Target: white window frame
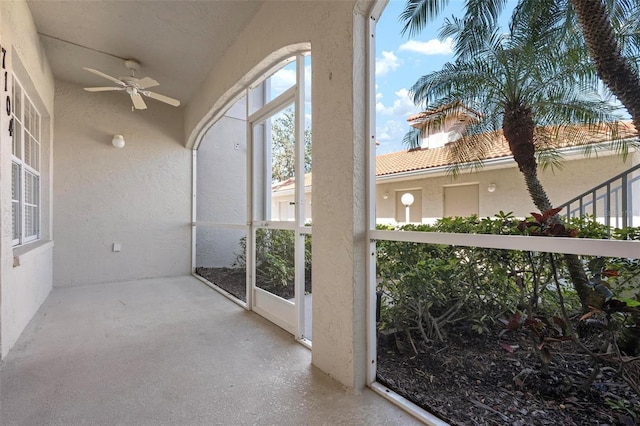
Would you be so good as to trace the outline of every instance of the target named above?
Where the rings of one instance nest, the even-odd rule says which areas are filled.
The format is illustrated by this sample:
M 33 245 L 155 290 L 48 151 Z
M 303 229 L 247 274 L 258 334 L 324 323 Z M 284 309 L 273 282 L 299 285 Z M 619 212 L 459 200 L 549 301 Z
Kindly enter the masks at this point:
M 11 115 L 13 122 L 12 155 L 12 181 L 16 188 L 16 194 L 12 194 L 12 207 L 17 204 L 18 210 L 14 213 L 12 208 L 13 232 L 13 246 L 20 246 L 40 239 L 41 222 L 41 115 L 28 95 L 19 80 L 14 73 L 13 77 Z M 27 222 L 30 217 L 32 222 Z M 31 213 L 27 214 L 30 209 Z M 17 178 L 15 174 L 17 170 Z

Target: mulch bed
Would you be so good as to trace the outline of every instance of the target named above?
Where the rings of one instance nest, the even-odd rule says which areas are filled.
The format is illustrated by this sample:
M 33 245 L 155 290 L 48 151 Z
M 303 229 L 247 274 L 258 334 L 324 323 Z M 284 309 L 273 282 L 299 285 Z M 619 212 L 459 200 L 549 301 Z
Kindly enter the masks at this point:
M 580 389 L 593 373 L 593 362 L 589 356 L 581 353 L 572 342 L 565 342 L 558 345 L 546 372 L 541 371 L 540 359 L 533 346 L 527 342 L 524 335 L 515 332 L 508 336 L 480 336 L 469 333 L 451 337 L 445 342 L 416 345 L 417 355 L 405 340 L 394 335 L 379 341 L 377 373 L 378 381 L 430 412 L 453 425 L 636 425 L 640 420 L 640 402 L 638 396 L 612 367 L 604 367 L 590 386 L 584 391 Z M 505 343 L 514 351 L 505 350 Z
M 240 300 L 246 302 L 246 275 L 244 269 L 220 268 L 204 268 L 200 267 L 196 269 L 196 274 L 221 288 Z
M 240 300 L 246 302 L 246 275 L 244 269 L 230 268 L 204 268 L 200 267 L 196 269 L 196 273 L 203 278 L 221 288 Z M 262 288 L 282 298 L 289 300 L 295 297 L 294 288 L 294 283 L 290 283 L 286 286 L 270 286 L 258 283 L 258 287 Z M 305 276 L 305 293 L 309 295 L 312 291 L 312 284 L 310 275 Z

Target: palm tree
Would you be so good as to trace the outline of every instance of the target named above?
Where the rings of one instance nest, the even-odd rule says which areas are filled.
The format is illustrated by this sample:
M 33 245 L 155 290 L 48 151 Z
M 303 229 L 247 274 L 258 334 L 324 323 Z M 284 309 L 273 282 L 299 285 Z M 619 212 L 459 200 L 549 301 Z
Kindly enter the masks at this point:
M 598 94 L 598 80 L 589 62 L 584 60 L 583 50 L 574 39 L 559 37 L 564 34 L 561 19 L 556 10 L 535 9 L 525 2 L 516 7 L 506 35 L 496 25 L 496 20 L 504 5 L 504 0 L 468 2 L 474 6 L 493 4 L 494 7 L 478 7 L 476 11 L 468 9 L 464 18 L 451 18 L 446 21 L 440 36 L 454 36 L 456 51 L 456 61 L 445 65 L 443 69 L 421 77 L 411 88 L 415 104 L 442 111 L 441 117 L 456 116 L 460 103 L 482 114 L 470 124 L 459 141 L 452 145 L 451 153 L 457 164 L 483 158 L 483 152 L 494 142 L 495 132 L 501 131 L 524 178 L 527 190 L 535 206 L 542 212 L 552 209 L 552 205 L 538 177 L 536 152 L 553 153 L 558 133 L 572 138 L 574 144 L 579 144 L 584 134 L 572 131 L 576 124 L 585 125 L 589 132 L 604 132 L 615 141 L 618 133 L 619 117 L 614 106 Z M 436 0 L 427 1 L 410 0 L 402 16 L 408 21 L 404 31 L 414 32 L 426 22 L 425 13 L 435 13 L 443 3 Z M 569 254 L 565 258 L 574 285 L 585 307 L 591 292 L 585 273 L 577 257 Z M 417 141 L 415 132 L 407 135 L 404 140 L 413 148 Z M 619 141 L 615 146 L 623 155 L 629 146 Z M 429 9 L 415 7 L 428 3 L 433 6 Z M 431 125 L 440 125 L 436 119 Z M 558 158 L 548 154 L 545 158 Z M 557 215 L 554 220 L 561 221 Z
M 624 55 L 622 49 L 614 32 L 611 18 L 618 20 L 616 27 L 629 30 L 625 38 L 636 52 L 640 49 L 640 2 L 636 0 L 609 2 L 609 7 L 601 0 L 570 0 L 580 26 L 590 55 L 593 60 L 598 75 L 629 111 L 636 129 L 640 130 L 640 79 L 637 65 Z M 622 16 L 623 22 L 618 22 Z
M 579 45 L 586 45 L 598 76 L 627 109 L 638 132 L 640 132 L 640 73 L 638 65 L 640 50 L 640 0 L 520 0 L 519 7 L 527 8 L 531 14 L 544 13 L 547 19 L 554 19 L 564 27 L 564 34 L 557 36 L 573 38 L 573 42 Z M 465 51 L 473 51 L 473 40 L 482 39 L 488 29 L 494 27 L 508 0 L 467 0 L 465 7 L 465 19 L 468 24 L 460 36 L 462 43 L 458 43 L 457 54 L 464 55 Z M 405 22 L 403 33 L 415 34 L 420 31 L 444 9 L 450 0 L 407 0 L 407 4 L 400 18 Z M 577 23 L 582 31 L 578 38 L 574 30 Z

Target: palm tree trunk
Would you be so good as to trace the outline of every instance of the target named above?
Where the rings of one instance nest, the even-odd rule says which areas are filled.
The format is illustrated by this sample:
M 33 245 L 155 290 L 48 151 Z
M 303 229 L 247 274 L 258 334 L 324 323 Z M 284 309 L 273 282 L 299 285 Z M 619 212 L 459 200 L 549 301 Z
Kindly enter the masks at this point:
M 618 98 L 628 110 L 637 131 L 640 131 L 640 77 L 636 74 L 628 61 L 622 54 L 619 46 L 615 38 L 613 29 L 604 4 L 601 0 L 570 0 L 575 11 L 586 42 L 589 53 L 595 64 L 598 75 Z
M 584 311 L 588 310 L 589 304 L 596 304 L 592 299 L 592 289 L 590 286 L 582 263 L 578 256 L 574 254 L 564 254 L 563 257 L 574 287 L 580 299 Z M 529 194 L 537 208 L 542 212 L 550 210 L 552 206 L 543 187 L 538 178 L 536 169 L 525 168 L 521 168 Z M 553 219 L 556 223 L 562 223 L 562 218 L 556 214 Z
M 601 0 L 570 0 L 577 15 L 579 24 L 585 39 L 589 53 L 595 64 L 598 75 L 629 111 L 636 131 L 640 133 L 640 78 L 634 71 L 627 60 L 622 56 L 620 48 L 614 36 L 614 32 L 605 7 Z M 620 346 L 628 355 L 637 355 L 640 351 L 640 333 L 634 328 L 623 328 L 619 341 Z
M 533 134 L 535 126 L 531 114 L 531 109 L 525 106 L 518 105 L 513 108 L 505 111 L 503 123 L 503 132 L 519 169 L 523 175 L 528 192 L 535 206 L 542 212 L 550 210 L 552 205 L 537 175 L 537 163 L 535 157 L 535 149 L 533 141 Z M 592 291 L 582 264 L 577 255 L 571 254 L 564 254 L 563 256 L 574 287 L 581 301 L 584 310 L 588 310 L 589 301 Z M 563 218 L 556 214 L 552 220 L 561 224 Z

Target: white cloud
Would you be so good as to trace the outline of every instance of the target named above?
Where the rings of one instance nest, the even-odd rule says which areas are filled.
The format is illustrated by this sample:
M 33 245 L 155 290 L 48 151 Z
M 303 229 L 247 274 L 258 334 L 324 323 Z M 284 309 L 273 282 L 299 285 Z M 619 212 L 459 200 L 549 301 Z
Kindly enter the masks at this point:
M 392 51 L 382 51 L 382 58 L 376 58 L 376 64 L 375 62 L 376 71 L 376 75 L 381 76 L 386 74 L 397 69 L 400 65 L 400 61 Z
M 410 40 L 400 46 L 398 50 L 413 52 L 428 55 L 447 55 L 452 53 L 453 39 L 449 37 L 442 41 L 435 39 L 424 41 Z
M 400 141 L 408 129 L 408 126 L 396 120 L 388 120 L 377 127 L 376 132 L 376 138 L 379 142 L 396 141 L 400 138 Z
M 274 97 L 285 91 L 294 85 L 296 81 L 296 73 L 295 69 L 283 68 L 276 72 L 271 78 L 270 84 L 272 91 Z
M 409 91 L 405 87 L 395 92 L 396 97 L 391 106 L 385 106 L 381 100 L 383 95 L 379 94 L 376 94 L 376 112 L 381 115 L 398 116 L 407 116 L 417 112 L 417 108 L 412 101 L 409 95 Z
M 379 124 L 376 129 L 376 140 L 378 143 L 376 150 L 377 155 L 404 150 L 405 148 L 402 142 L 405 134 L 409 130 L 409 126 L 407 124 L 397 120 L 388 120 Z

